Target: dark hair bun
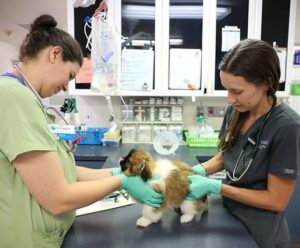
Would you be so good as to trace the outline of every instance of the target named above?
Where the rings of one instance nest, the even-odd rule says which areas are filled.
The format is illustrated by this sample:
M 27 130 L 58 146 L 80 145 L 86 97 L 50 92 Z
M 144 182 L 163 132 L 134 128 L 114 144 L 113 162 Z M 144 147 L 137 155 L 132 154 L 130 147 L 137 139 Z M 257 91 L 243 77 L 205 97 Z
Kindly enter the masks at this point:
M 44 29 L 55 28 L 57 25 L 57 21 L 50 15 L 42 15 L 38 17 L 37 17 L 31 25 L 30 28 L 30 32 L 32 32 L 37 29 Z

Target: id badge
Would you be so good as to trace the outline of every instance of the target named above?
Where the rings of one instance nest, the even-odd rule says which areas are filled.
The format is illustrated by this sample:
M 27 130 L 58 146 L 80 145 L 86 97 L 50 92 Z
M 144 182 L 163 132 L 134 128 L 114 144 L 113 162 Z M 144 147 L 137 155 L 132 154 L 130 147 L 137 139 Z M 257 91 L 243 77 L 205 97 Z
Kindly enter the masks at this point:
M 64 125 L 52 124 L 48 124 L 48 126 L 51 132 L 56 135 L 57 139 L 60 140 L 68 141 L 69 140 L 73 141 L 76 140 L 76 136 L 75 127 L 74 125 Z

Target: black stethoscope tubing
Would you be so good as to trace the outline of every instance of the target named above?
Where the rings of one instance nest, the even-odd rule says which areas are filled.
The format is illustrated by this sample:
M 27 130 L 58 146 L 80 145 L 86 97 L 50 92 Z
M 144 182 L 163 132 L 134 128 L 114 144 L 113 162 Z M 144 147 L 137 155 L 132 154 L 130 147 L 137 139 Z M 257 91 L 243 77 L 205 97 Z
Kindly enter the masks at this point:
M 262 122 L 258 130 L 256 142 L 255 141 L 252 137 L 256 136 L 255 135 L 255 134 L 252 135 L 247 138 L 247 140 L 243 146 L 241 151 L 235 164 L 234 169 L 231 176 L 229 172 L 227 170 L 226 174 L 230 180 L 234 181 L 235 182 L 240 181 L 244 176 L 250 167 L 257 153 L 261 137 L 262 133 L 263 130 L 268 121 L 269 120 L 272 113 L 275 105 L 276 105 L 276 100 Z M 254 145 L 254 149 L 251 153 L 250 160 L 248 164 L 243 172 L 240 176 L 236 176 L 236 173 L 240 163 L 240 160 L 250 142 L 250 144 Z

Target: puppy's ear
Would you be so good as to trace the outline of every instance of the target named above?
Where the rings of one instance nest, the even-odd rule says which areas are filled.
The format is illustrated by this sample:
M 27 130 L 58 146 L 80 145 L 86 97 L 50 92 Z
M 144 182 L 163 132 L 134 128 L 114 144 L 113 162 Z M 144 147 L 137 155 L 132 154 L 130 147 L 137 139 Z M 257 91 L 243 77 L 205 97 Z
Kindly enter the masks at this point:
M 135 149 L 131 149 L 129 153 L 128 154 L 129 157 L 133 155 L 132 154 L 137 150 Z
M 151 175 L 145 163 L 146 162 L 143 162 L 141 170 L 141 178 L 145 181 L 147 181 L 151 176 Z

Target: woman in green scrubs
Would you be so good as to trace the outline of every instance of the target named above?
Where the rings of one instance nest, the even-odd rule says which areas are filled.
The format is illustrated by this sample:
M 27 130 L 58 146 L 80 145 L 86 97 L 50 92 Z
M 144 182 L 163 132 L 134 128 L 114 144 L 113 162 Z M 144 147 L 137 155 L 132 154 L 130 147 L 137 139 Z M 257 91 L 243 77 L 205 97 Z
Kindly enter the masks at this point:
M 210 192 L 222 195 L 224 206 L 244 224 L 257 243 L 260 248 L 288 248 L 290 240 L 288 228 L 284 213 L 296 185 L 297 173 L 300 167 L 300 116 L 287 105 L 278 101 L 275 95 L 279 85 L 280 71 L 279 60 L 275 50 L 265 41 L 248 39 L 242 41 L 230 50 L 224 57 L 219 67 L 222 85 L 227 89 L 229 106 L 226 113 L 221 130 L 221 137 L 219 148 L 220 152 L 210 160 L 193 168 L 199 175 L 190 177 L 190 198 L 197 198 Z M 224 169 L 228 172 L 223 182 L 205 177 L 203 175 L 209 175 Z
M 67 92 L 69 81 L 75 77 L 79 70 L 83 59 L 79 44 L 66 32 L 57 28 L 55 19 L 48 15 L 43 15 L 35 19 L 20 49 L 19 61 L 13 71 L 0 76 L 0 210 L 0 247 L 15 248 L 57 248 L 61 246 L 64 237 L 75 218 L 75 210 L 88 205 L 99 200 L 110 193 L 120 188 L 127 190 L 137 200 L 143 203 L 158 207 L 162 201 L 162 196 L 153 191 L 149 186 L 140 179 L 135 177 L 126 177 L 117 170 L 108 169 L 96 170 L 76 166 L 73 155 L 66 143 L 58 140 L 48 127 L 50 120 L 41 103 L 40 98 L 50 97 L 62 90 Z

